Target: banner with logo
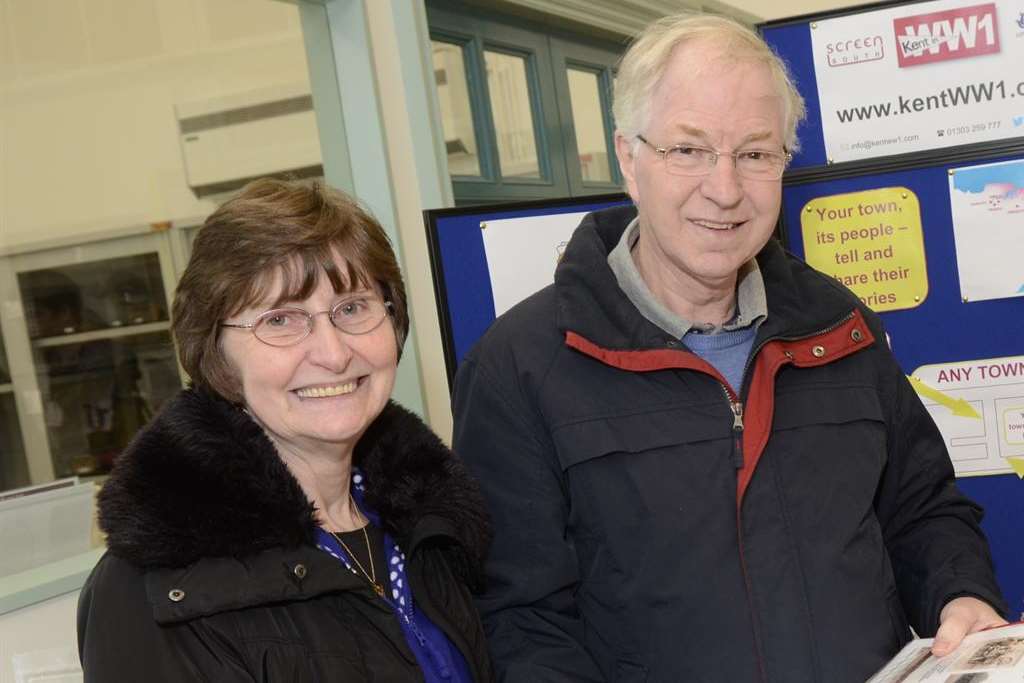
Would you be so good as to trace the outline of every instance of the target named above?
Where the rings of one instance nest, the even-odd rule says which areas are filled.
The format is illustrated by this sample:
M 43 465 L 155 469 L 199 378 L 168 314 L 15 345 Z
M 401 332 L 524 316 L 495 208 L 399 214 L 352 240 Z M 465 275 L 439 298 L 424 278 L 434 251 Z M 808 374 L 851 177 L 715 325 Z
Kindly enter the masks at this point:
M 830 162 L 850 161 L 1024 136 L 1024 0 L 996 0 L 981 3 L 952 0 L 935 0 L 817 21 L 811 24 L 813 58 L 819 95 L 826 156 Z

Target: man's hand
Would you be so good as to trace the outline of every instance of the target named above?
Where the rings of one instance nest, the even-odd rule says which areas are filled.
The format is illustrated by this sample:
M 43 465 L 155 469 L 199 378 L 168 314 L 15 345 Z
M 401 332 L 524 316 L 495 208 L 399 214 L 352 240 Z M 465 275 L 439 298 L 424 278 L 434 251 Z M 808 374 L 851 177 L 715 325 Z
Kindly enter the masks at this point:
M 940 625 L 931 650 L 932 654 L 940 657 L 950 653 L 959 645 L 965 635 L 996 626 L 1008 624 L 993 608 L 983 601 L 974 597 L 964 596 L 953 599 L 944 606 L 940 613 Z

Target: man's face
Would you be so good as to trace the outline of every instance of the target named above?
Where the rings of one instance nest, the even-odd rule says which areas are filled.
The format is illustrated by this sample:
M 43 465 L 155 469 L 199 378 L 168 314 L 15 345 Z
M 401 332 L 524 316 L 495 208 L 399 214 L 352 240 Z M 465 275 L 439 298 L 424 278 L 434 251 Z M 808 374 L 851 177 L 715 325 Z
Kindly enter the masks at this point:
M 649 146 L 616 134 L 617 155 L 630 194 L 639 209 L 640 232 L 639 257 L 647 268 L 657 268 L 659 278 L 683 286 L 716 289 L 732 286 L 739 268 L 759 252 L 771 235 L 781 208 L 781 180 L 749 180 L 738 175 L 732 159 L 724 153 L 708 175 L 687 177 L 668 174 L 663 158 Z M 656 147 L 667 148 L 682 144 L 699 146 L 727 153 L 745 150 L 783 152 L 783 100 L 766 65 L 746 60 L 723 61 L 715 48 L 699 43 L 677 48 L 653 93 L 643 136 Z

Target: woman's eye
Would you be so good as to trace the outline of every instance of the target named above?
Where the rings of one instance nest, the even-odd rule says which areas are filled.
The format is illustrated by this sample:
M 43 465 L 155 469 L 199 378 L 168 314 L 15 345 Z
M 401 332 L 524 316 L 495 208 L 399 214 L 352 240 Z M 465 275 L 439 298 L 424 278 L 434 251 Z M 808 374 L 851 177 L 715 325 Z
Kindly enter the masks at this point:
M 293 322 L 291 316 L 287 314 L 275 314 L 264 319 L 265 324 L 271 327 L 284 327 L 289 325 Z
M 359 299 L 357 300 L 350 300 L 343 303 L 338 306 L 337 310 L 340 315 L 350 317 L 362 313 L 367 307 L 366 301 Z

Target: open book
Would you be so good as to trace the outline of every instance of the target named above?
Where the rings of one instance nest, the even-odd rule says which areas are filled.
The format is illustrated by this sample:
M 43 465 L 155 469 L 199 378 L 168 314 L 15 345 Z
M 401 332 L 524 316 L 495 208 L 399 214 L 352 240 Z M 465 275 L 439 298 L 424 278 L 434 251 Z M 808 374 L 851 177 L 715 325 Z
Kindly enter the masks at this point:
M 942 658 L 937 658 L 929 653 L 934 639 L 918 639 L 911 642 L 880 671 L 870 678 L 868 683 L 1004 683 L 1024 681 L 1024 623 L 1017 623 L 968 635 L 956 650 Z

